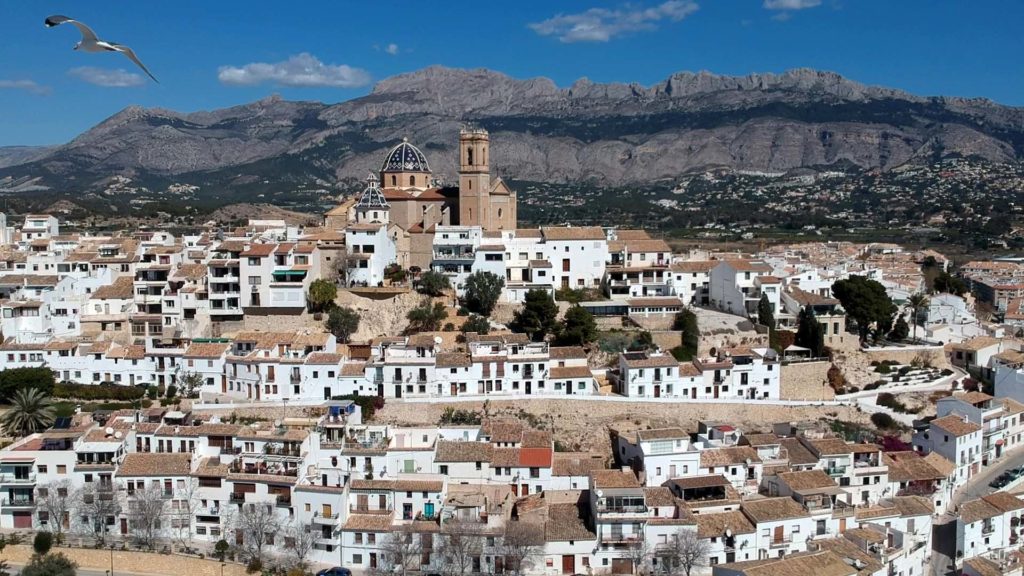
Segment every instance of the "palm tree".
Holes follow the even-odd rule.
[[[26,388],[16,391],[11,400],[11,406],[0,418],[0,422],[9,436],[25,436],[48,428],[53,422],[55,418],[55,410],[52,400],[41,390],[33,388]]]
[[[912,311],[913,338],[916,342],[916,331],[918,323],[918,315],[920,310],[923,309],[928,308],[930,304],[930,299],[923,293],[916,293],[909,296],[905,305],[906,308]]]

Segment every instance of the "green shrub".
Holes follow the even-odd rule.
[[[175,398],[178,390],[177,386],[173,385],[169,385],[166,390],[166,398],[171,399]]]
[[[897,371],[899,375],[904,376],[908,374],[912,369],[910,366],[902,366]]]
[[[891,368],[888,364],[884,363],[880,363],[875,367],[875,371],[880,374],[887,374],[891,373]]]
[[[348,395],[332,396],[331,400],[349,400],[360,406],[362,413],[362,417],[364,421],[371,420],[376,411],[384,407],[384,398],[377,396],[364,396],[353,394]]]
[[[481,423],[481,415],[476,411],[465,409],[459,409],[449,406],[444,409],[440,418],[440,424],[459,425],[477,425]]]
[[[67,382],[62,382],[55,385],[53,391],[53,397],[90,401],[99,400],[128,401],[141,399],[145,393],[144,388],[133,386],[125,386],[114,384],[78,384]]]
[[[877,428],[884,430],[888,430],[896,428],[897,424],[893,417],[888,414],[880,412],[878,412],[871,415],[870,420]]]
[[[36,532],[33,542],[33,548],[36,553],[40,555],[44,555],[48,553],[52,547],[53,543],[53,536],[51,532],[45,531]]]

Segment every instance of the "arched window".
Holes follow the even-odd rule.
[[[482,150],[482,164],[486,165],[487,163],[487,149],[485,146]]]
[[[467,147],[467,164],[469,165],[473,165],[473,150],[471,147]]]
[[[498,215],[497,213],[498,218],[501,218],[502,216],[502,208],[498,208]]]
[[[468,185],[468,189],[471,190],[472,190],[472,180],[469,180],[467,181]]]
[[[415,186],[416,184],[416,180],[414,175],[410,175],[409,184],[411,186]]]
[[[397,176],[393,174],[391,177],[391,182],[392,186],[397,186]]]

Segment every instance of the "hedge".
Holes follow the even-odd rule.
[[[145,394],[145,388],[112,384],[78,384],[66,382],[62,382],[54,385],[53,396],[60,398],[67,398],[81,400],[98,400],[131,401],[141,399]]]
[[[365,396],[352,394],[352,395],[333,396],[330,400],[349,400],[360,406],[362,413],[362,417],[364,421],[372,419],[376,410],[383,408],[384,404],[384,398],[379,396]]]

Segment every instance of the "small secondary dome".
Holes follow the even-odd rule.
[[[394,147],[387,155],[380,172],[430,172],[430,168],[424,155],[418,148],[408,142],[406,138],[403,142]]]
[[[389,203],[386,200],[379,186],[379,182],[376,175],[370,173],[367,179],[367,185],[362,194],[357,204],[358,209],[384,209],[389,207]]]

